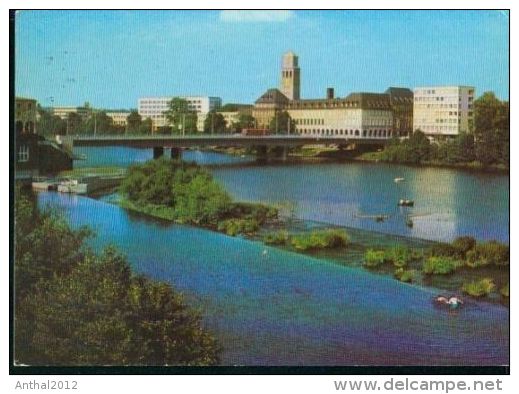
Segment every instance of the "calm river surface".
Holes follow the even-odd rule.
[[[439,291],[401,283],[390,278],[327,261],[268,247],[259,242],[230,237],[202,229],[166,223],[130,213],[106,201],[54,193],[39,193],[40,206],[50,205],[63,212],[73,226],[88,225],[98,233],[92,244],[96,250],[111,242],[125,253],[134,269],[151,277],[169,282],[185,294],[189,302],[201,308],[205,324],[215,333],[223,347],[222,363],[227,365],[508,365],[509,311],[505,306],[482,302],[470,302],[457,314],[434,308],[430,299]],[[473,174],[448,170],[358,164],[354,163],[280,166],[257,166],[245,163],[251,158],[238,158],[198,152],[186,152],[183,158],[216,165],[222,160],[231,165],[211,167],[213,174],[238,199],[294,204],[296,217],[396,234],[412,235],[432,239],[449,239],[459,234],[471,234],[481,238],[495,238],[508,241],[508,177]],[[432,214],[416,221],[413,230],[399,223],[402,214],[395,206],[395,200],[402,196],[417,201],[414,210]],[[126,165],[132,160],[148,160],[147,151],[121,150],[117,165]],[[394,215],[389,221],[381,225],[354,217],[358,213],[382,212]],[[95,165],[108,165],[112,159],[96,158]],[[406,177],[406,183],[394,184],[392,180],[397,176]],[[84,166],[91,166],[94,159],[90,157]],[[435,225],[429,229],[426,220]]]

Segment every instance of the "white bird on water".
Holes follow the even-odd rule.
[[[264,249],[262,253],[262,255],[265,255],[263,256],[267,255],[268,252],[267,249]]]

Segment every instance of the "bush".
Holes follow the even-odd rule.
[[[233,236],[240,234],[252,234],[259,229],[259,223],[254,219],[228,219],[218,224],[218,230],[224,232],[228,235]]]
[[[463,284],[462,290],[467,294],[476,297],[482,297],[490,294],[495,287],[493,280],[489,278],[485,278],[478,281],[475,281],[468,283]]]
[[[365,254],[364,257],[363,265],[366,267],[370,268],[374,268],[378,267],[382,265],[386,262],[386,255],[384,251],[377,251],[372,249],[368,249]]]
[[[397,246],[389,249],[386,253],[386,260],[392,263],[396,267],[406,267],[413,258],[413,254],[411,250],[407,248],[401,246]]]
[[[332,248],[336,248],[344,246],[349,242],[349,238],[347,234],[344,230],[336,229],[328,229],[324,230],[315,230],[307,234],[294,235],[291,239],[291,243],[294,248],[298,250],[304,251],[316,249]]]
[[[509,282],[500,289],[500,293],[503,297],[508,298],[509,296]]]
[[[481,266],[482,265],[486,265],[505,266],[510,264],[510,248],[506,245],[496,241],[490,241],[477,245],[473,253],[471,254],[469,259],[471,263]]]
[[[414,282],[416,275],[416,271],[414,270],[406,270],[403,268],[397,268],[394,273],[395,278],[403,282],[409,283]]]
[[[467,236],[457,237],[453,242],[452,245],[456,250],[460,256],[461,258],[465,258],[468,252],[472,250],[476,247],[476,241],[473,237]]]
[[[288,242],[289,238],[289,236],[288,231],[284,230],[279,230],[279,231],[272,233],[267,234],[264,238],[263,240],[266,244],[277,245],[284,245]]]
[[[461,265],[460,262],[452,258],[448,257],[430,256],[423,264],[422,270],[425,274],[430,275],[432,274],[441,275],[449,274],[453,272]]]
[[[429,254],[432,256],[439,257],[454,257],[458,258],[459,257],[459,253],[457,249],[452,245],[448,243],[437,243],[432,246],[431,246],[429,250]]]

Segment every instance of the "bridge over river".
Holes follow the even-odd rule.
[[[110,146],[123,146],[139,148],[151,148],[154,152],[154,158],[162,157],[165,148],[170,148],[172,158],[180,158],[182,148],[217,146],[222,147],[242,147],[255,148],[259,154],[266,153],[267,148],[276,147],[282,148],[284,157],[286,157],[287,149],[307,145],[328,145],[347,146],[352,144],[375,145],[384,145],[389,139],[379,138],[348,138],[330,135],[323,136],[301,135],[276,135],[254,136],[235,134],[221,134],[205,135],[130,135],[112,135],[86,136],[80,135],[59,137],[64,146],[70,149],[74,146],[91,146],[95,147]]]

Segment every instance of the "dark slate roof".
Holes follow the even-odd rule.
[[[357,107],[364,109],[386,109],[390,108],[390,95],[383,93],[372,93],[360,92],[356,92],[348,95],[344,100],[351,102],[357,103]]]
[[[257,99],[255,103],[258,104],[284,104],[288,102],[289,100],[282,92],[275,88],[272,88],[267,90],[264,94]]]

